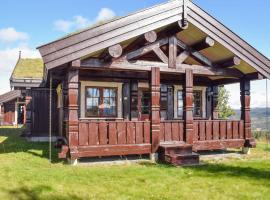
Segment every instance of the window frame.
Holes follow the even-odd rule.
[[[201,90],[196,89],[198,90],[193,90],[193,106],[194,104],[194,92],[199,92],[200,94],[200,107],[201,115],[199,116],[195,116],[194,113],[194,105],[193,108],[193,116],[195,119],[199,119],[203,118],[203,91]],[[184,116],[183,115],[181,116],[178,115],[178,111],[179,105],[178,100],[179,102],[178,96],[178,92],[181,91],[184,96],[184,94],[183,89],[178,89],[176,92],[176,102],[177,100],[176,104],[177,108],[176,106],[176,113],[177,111],[176,115],[178,119],[179,118],[183,119]],[[183,114],[184,112],[184,104],[183,105]],[[184,102],[184,98],[182,98],[183,102]]]
[[[98,86],[85,86],[85,117],[90,118],[117,118],[118,114],[118,87],[114,87]],[[88,97],[87,96],[87,92],[89,88],[95,88],[99,90],[100,94],[100,97],[97,98],[102,99],[102,104],[104,101],[103,90],[106,89],[114,89],[115,91],[115,105],[116,103],[115,108],[116,110],[115,115],[106,115],[102,114],[105,113],[102,111],[101,114],[103,115],[87,115],[87,98],[90,98]],[[100,91],[100,90],[102,90],[102,94]],[[111,98],[110,96],[109,98]],[[101,109],[103,110],[105,109]]]

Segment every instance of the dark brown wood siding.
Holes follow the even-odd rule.
[[[36,89],[32,89],[32,131],[31,129],[32,136],[38,137],[39,136],[48,136],[49,134],[49,100],[50,102],[49,94],[49,90],[44,88],[40,88]],[[56,92],[57,91],[53,90],[52,94],[52,131],[53,135],[58,135],[58,118],[57,101],[57,97]]]

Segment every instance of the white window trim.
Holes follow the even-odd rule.
[[[206,118],[206,87],[199,86],[195,86],[194,85],[193,90],[202,91],[202,118]],[[174,118],[178,118],[177,113],[177,91],[179,90],[183,90],[183,86],[181,85],[174,85]]]
[[[122,87],[123,83],[117,82],[107,82],[89,81],[81,81],[81,92],[80,103],[81,107],[80,118],[85,119],[104,119],[107,117],[86,117],[85,114],[85,88],[88,87],[113,87],[117,88],[117,118],[123,119],[122,118]]]

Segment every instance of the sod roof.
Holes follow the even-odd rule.
[[[41,79],[43,78],[44,70],[44,65],[42,59],[38,58],[33,59],[25,58],[26,59],[20,58],[17,63],[12,74],[11,78],[18,79],[28,79],[26,78],[35,79]]]

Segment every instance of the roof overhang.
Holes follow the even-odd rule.
[[[172,1],[149,8],[121,18],[97,27],[78,32],[61,39],[42,46],[38,48],[43,58],[47,70],[58,67],[76,60],[91,57],[99,57],[104,50],[114,45],[119,44],[125,47],[142,35],[153,30],[160,32],[178,22],[188,21],[189,28],[177,34],[177,37],[189,45],[196,43],[207,36],[213,38],[216,42],[215,46],[201,51],[201,54],[213,63],[219,63],[235,56],[241,59],[241,65],[233,67],[245,74],[252,74],[257,73],[265,77],[270,78],[270,60],[260,53],[254,48],[222,24],[189,0],[172,0]],[[195,65],[198,64],[193,58],[187,58],[187,64]]]
[[[0,105],[4,103],[8,102],[17,98],[20,98],[21,96],[22,95],[20,90],[13,90],[11,91],[6,93],[2,95],[0,95]]]
[[[16,87],[31,88],[40,87],[42,85],[43,81],[43,79],[30,79],[32,78],[17,79],[11,78],[10,80],[10,84],[12,88]]]

